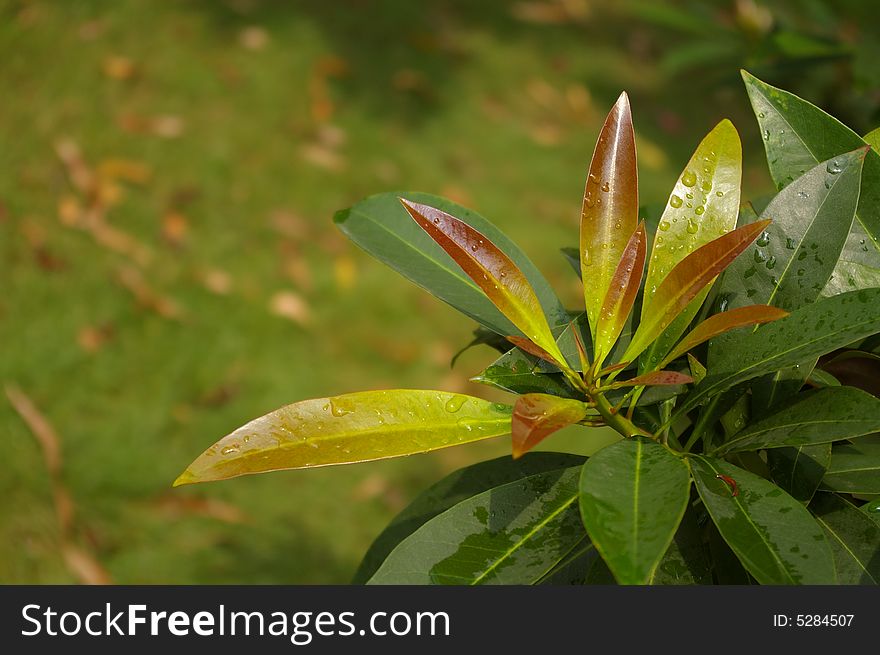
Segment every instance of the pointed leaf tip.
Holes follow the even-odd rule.
[[[439,209],[401,198],[401,203],[412,218],[458,265],[485,294],[494,305],[530,340],[549,354],[558,362],[564,363],[565,359],[559,350],[538,297],[522,270],[490,239],[463,221]]]
[[[638,223],[638,180],[635,139],[628,97],[624,92],[612,108],[603,124],[591,161],[585,185],[580,224],[580,256],[585,305],[592,335],[595,340],[603,302],[612,283],[612,279],[623,252]]]
[[[576,423],[586,416],[586,406],[581,402],[545,394],[533,393],[520,396],[514,406],[511,423],[512,447],[513,459],[519,458],[553,433],[563,428]]]

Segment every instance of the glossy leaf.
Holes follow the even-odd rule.
[[[577,482],[579,467],[544,472],[493,488],[461,502],[426,522],[395,548],[370,580],[369,584],[535,584],[551,572],[556,564],[579,546],[586,545],[589,540],[579,520],[577,509]]]
[[[661,363],[661,368],[699,345],[719,335],[736,328],[767,323],[787,316],[789,312],[766,305],[749,305],[710,316],[709,318],[699,324],[686,336],[679,343]]]
[[[756,331],[738,335],[709,367],[709,373],[702,383],[696,385],[678,411],[679,415],[701,404],[705,399],[740,383],[830,352],[880,331],[880,289],[865,289],[823,299],[794,311],[787,317],[760,327]]]
[[[611,350],[626,325],[632,311],[641,282],[646,254],[646,243],[647,239],[644,223],[641,223],[628,242],[622,254],[601,307],[599,315],[594,348],[596,365],[600,367]]]
[[[642,321],[648,314],[648,307],[667,276],[687,255],[736,227],[739,210],[742,166],[742,152],[740,140],[736,130],[730,121],[722,120],[701,142],[676,183],[658,225],[651,253],[645,284],[645,299],[642,306]],[[708,287],[699,291],[677,318],[667,326],[654,344],[649,347],[643,356],[640,371],[653,370],[675,342],[679,339],[696,315],[708,292]]]
[[[514,348],[502,356],[470,381],[488,385],[501,390],[517,394],[542,393],[564,398],[583,399],[583,394],[575,389],[559,371],[557,367],[535,356]]]
[[[880,526],[864,513],[836,494],[821,492],[811,502],[809,508],[819,523],[824,529],[834,555],[838,584],[855,585],[862,584],[873,585],[880,584]]]
[[[819,163],[864,146],[865,141],[843,124],[817,107],[795,95],[771,86],[743,71],[743,78],[763,135],[771,175],[779,188],[786,186]],[[852,288],[860,288],[860,278],[865,277],[871,286],[875,286],[880,267],[880,155],[869,151],[865,159],[861,193],[855,221],[827,291],[822,295],[828,295]]]
[[[875,152],[880,150],[880,128],[876,128],[867,134],[863,137],[863,141],[868,144],[871,145]]]
[[[860,511],[864,513],[876,523],[880,526],[880,497],[877,497],[860,507]]]
[[[832,448],[830,443],[814,445],[774,448],[767,451],[767,466],[774,482],[793,497],[804,504],[809,503],[819,486],[830,463]]]
[[[849,439],[880,431],[880,399],[856,388],[837,386],[798,394],[791,400],[760,420],[751,423],[715,450],[715,454],[789,446],[803,446]]]
[[[880,494],[880,446],[873,444],[868,445],[848,444],[833,447],[831,461],[821,484],[821,488],[839,492],[861,494]]]
[[[656,371],[614,383],[614,387],[651,386],[664,386],[681,385],[693,383],[694,379],[690,375],[675,371]]]
[[[689,353],[687,353],[687,357],[690,371],[695,383],[699,384],[705,377],[707,373],[707,369],[701,363],[698,359]]]
[[[587,406],[582,402],[544,394],[526,394],[518,397],[514,406],[511,422],[512,448],[514,458],[519,458],[547,437],[560,429],[576,423],[587,415]]]
[[[602,449],[585,463],[580,480],[580,504],[582,518],[593,543],[620,584],[646,584],[651,578],[673,539],[687,507],[690,485],[689,469],[684,461],[656,441],[637,437],[617,442]]]
[[[419,453],[510,433],[511,407],[464,395],[438,391],[414,390],[385,390],[360,392],[332,397],[307,400],[288,405],[250,422],[223,438],[200,455],[176,481],[175,485],[226,479],[242,475],[276,470],[304,468],[374,460]]]
[[[688,508],[670,545],[650,581],[651,585],[702,585],[711,584],[712,580],[710,564],[706,556],[697,512],[692,508]]]
[[[581,465],[585,458],[578,456],[558,453],[534,452],[515,460],[505,456],[472,465],[453,472],[417,496],[415,500],[394,518],[372,544],[363,559],[353,579],[353,584],[363,584],[372,576],[394,548],[429,520],[465,500],[491,489],[540,473]]]
[[[595,148],[585,186],[580,225],[580,259],[586,309],[593,337],[599,324],[601,309],[626,244],[636,229],[638,220],[638,189],[635,142],[629,101],[626,94],[622,93],[606,119]]]
[[[708,243],[691,253],[676,265],[663,280],[650,300],[645,300],[641,322],[622,360],[630,361],[637,356],[666,329],[669,324],[687,307],[690,302],[765,229],[769,221],[761,221],[736,229]]]
[[[441,210],[404,199],[400,200],[411,216],[428,235],[437,242],[497,307],[525,336],[563,365],[565,360],[559,350],[538,298],[525,276],[511,259],[484,235],[466,223]]]
[[[761,584],[833,584],[836,580],[832,552],[821,528],[803,505],[770,482],[725,461],[708,457],[696,456],[689,458],[695,483],[700,496],[719,532],[749,573]],[[737,493],[733,492],[729,482],[718,476],[725,476],[736,483]]]
[[[504,336],[517,334],[516,328],[493,304],[486,295],[462,270],[447,253],[416,224],[401,205],[399,199],[400,194],[412,201],[441,209],[467,223],[506,253],[526,277],[537,295],[553,329],[561,330],[568,321],[568,315],[547,281],[525,254],[496,227],[480,215],[448,200],[428,194],[408,192],[404,193],[384,193],[371,196],[347,209],[337,212],[333,219],[342,232],[361,248],[431,293],[481,324]]]

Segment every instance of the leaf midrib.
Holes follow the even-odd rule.
[[[813,514],[814,518],[825,528],[826,532],[836,539],[842,547],[858,565],[861,569],[871,580],[875,585],[878,582],[871,573],[865,566],[859,558],[839,536],[833,528],[817,514]]]
[[[865,423],[868,419],[846,419],[840,420],[824,419],[822,420],[816,420],[782,424],[764,429],[759,431],[751,432],[743,436],[737,437],[729,441],[714,451],[714,454],[723,454],[731,451],[732,447],[738,443],[754,440],[755,438],[777,430],[807,426],[827,424],[854,424]],[[799,446],[808,445],[817,445],[843,439],[854,438],[854,434],[847,437],[835,437],[825,441],[810,442],[807,444],[799,444]],[[786,446],[791,444],[780,444],[780,446]],[[868,429],[869,433],[874,429]]]
[[[795,584],[795,580],[784,563],[773,548],[745,509],[745,507],[738,496],[731,496],[741,515],[746,521],[766,547],[772,558],[788,579],[791,584]],[[711,462],[704,458],[698,458],[705,463],[717,476],[720,472]]]

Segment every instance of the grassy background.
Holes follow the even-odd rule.
[[[630,92],[638,136],[642,200],[661,203],[697,142],[720,118],[731,117],[743,136],[746,161],[745,198],[769,191],[760,139],[736,72],[741,65],[828,108],[864,133],[877,121],[878,94],[871,78],[878,40],[866,2],[826,3],[677,2],[659,3],[397,1],[295,2],[244,0],[1,1],[0,11],[0,382],[22,389],[56,429],[62,464],[55,487],[38,443],[6,397],[0,394],[0,582],[46,583],[105,578],[121,583],[345,583],[380,528],[418,492],[455,467],[508,452],[505,440],[376,464],[259,476],[172,491],[169,484],[192,459],[215,440],[255,416],[295,400],[369,388],[424,387],[487,394],[466,380],[494,359],[487,349],[468,351],[453,371],[447,363],[474,326],[346,242],[331,224],[332,213],[371,193],[395,189],[422,190],[449,196],[491,218],[525,248],[570,305],[578,304],[578,286],[557,248],[574,244],[585,171],[601,121],[621,89]],[[549,446],[588,449],[605,437],[577,431]],[[52,489],[68,494],[75,512],[61,531]],[[778,34],[790,35],[782,55],[766,45]]]

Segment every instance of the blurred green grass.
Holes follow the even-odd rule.
[[[76,507],[72,541],[90,553],[118,583],[345,583],[376,533],[412,496],[455,467],[508,452],[505,440],[374,464],[258,476],[172,491],[169,484],[196,455],[224,434],[257,415],[294,400],[368,388],[433,387],[486,395],[466,379],[494,358],[487,350],[469,350],[451,372],[448,358],[470,338],[470,323],[346,243],[332,226],[332,213],[373,192],[412,188],[451,196],[490,217],[519,242],[573,307],[579,302],[576,281],[556,249],[574,243],[583,178],[601,120],[621,89],[630,91],[639,140],[642,199],[661,203],[695,144],[719,119],[730,116],[745,138],[747,198],[769,190],[760,144],[736,70],[749,61],[748,42],[717,66],[671,78],[665,58],[674,30],[640,14],[640,2],[607,10],[588,2],[356,2],[184,1],[56,2],[0,1],[0,335],[0,381],[22,388],[58,430],[63,456],[61,479]],[[10,404],[0,397],[4,462],[0,469],[0,582],[11,583],[71,582],[78,578],[63,560],[50,480],[38,444]],[[111,179],[106,221],[150,252],[149,262],[138,262],[62,221],[73,202],[87,203],[55,151],[62,140],[77,144],[89,169],[110,170],[122,159],[149,173],[140,183]],[[179,318],[162,316],[119,281],[133,274],[181,308]],[[709,34],[735,23],[736,2],[701,9]],[[840,74],[819,66],[803,79],[806,91],[832,88]],[[589,450],[606,436],[564,435],[549,447]],[[847,96],[840,107],[859,107],[846,118],[867,121],[873,114]],[[769,82],[790,82],[803,69],[778,67]],[[281,292],[289,317],[269,311]],[[668,3],[677,12],[695,3]]]

